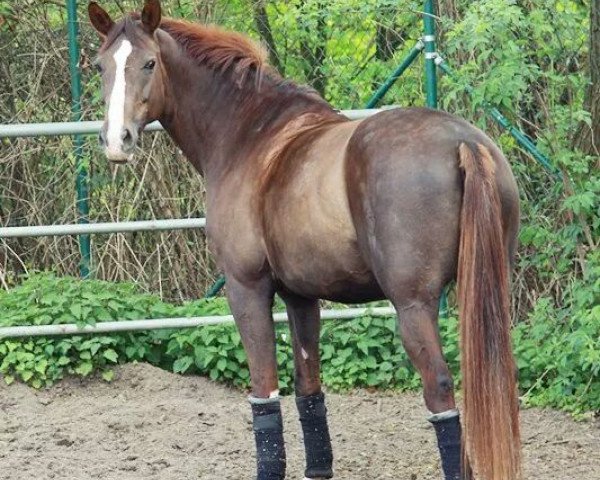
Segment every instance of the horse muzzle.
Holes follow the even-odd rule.
[[[119,139],[110,141],[108,140],[105,129],[102,130],[99,135],[99,142],[108,160],[113,163],[119,164],[123,164],[127,163],[133,159],[135,149],[139,135],[134,129],[123,128]]]

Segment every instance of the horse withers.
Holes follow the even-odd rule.
[[[286,462],[278,384],[272,304],[276,292],[286,302],[295,358],[295,387],[306,452],[306,479],[333,478],[333,458],[324,397],[321,389],[319,351],[319,299],[356,303],[387,298],[395,305],[403,345],[423,380],[425,402],[437,435],[445,479],[517,480],[520,476],[520,448],[516,378],[510,340],[509,271],[515,248],[519,221],[518,191],[508,163],[496,145],[482,132],[461,119],[442,112],[418,108],[389,110],[364,120],[351,121],[337,112],[312,90],[283,79],[266,63],[266,52],[243,35],[215,27],[162,18],[159,0],[147,0],[141,14],[132,14],[115,23],[96,2],[89,5],[90,20],[104,41],[96,62],[101,72],[107,113],[100,140],[110,161],[122,163],[132,158],[140,133],[146,124],[158,119],[206,181],[207,235],[220,268],[227,277],[227,296],[247,354],[251,377],[251,405],[257,446],[257,480],[283,480]],[[455,278],[458,284],[464,405],[461,430],[452,379],[442,352],[438,328],[438,302],[443,288]]]

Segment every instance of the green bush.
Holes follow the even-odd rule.
[[[0,341],[0,371],[7,383],[20,380],[36,388],[48,386],[67,375],[88,376],[96,372],[109,382],[112,378],[112,368],[117,362],[144,361],[178,373],[199,374],[242,388],[249,386],[249,371],[240,336],[233,325],[218,325],[174,331],[168,330],[110,335],[85,335]],[[550,298],[539,299],[528,320],[517,325],[514,331],[515,348],[523,397],[528,405],[553,406],[575,413],[600,409],[600,310],[598,294],[600,290],[600,270],[589,272],[586,279],[573,285],[574,304],[557,308]],[[60,278],[46,273],[32,276],[10,291],[0,293],[0,324],[4,326],[76,323],[82,325],[105,321],[201,315],[220,315],[230,313],[224,299],[201,300],[180,305],[170,305],[151,295],[140,294],[133,285]],[[324,322],[321,336],[322,378],[329,389],[346,390],[359,387],[393,389],[419,389],[420,381],[398,339],[395,319],[365,316],[345,322]],[[277,325],[278,356],[280,387],[285,394],[293,390],[293,360],[289,332],[286,325]],[[457,318],[453,314],[439,323],[446,356],[458,384],[460,384]]]
[[[38,388],[51,385],[66,375],[87,376],[98,371],[107,381],[113,377],[111,367],[117,362],[146,361],[178,373],[198,373],[245,389],[249,384],[249,372],[239,333],[233,325],[217,325],[208,327],[175,331],[168,330],[108,335],[37,338],[25,340],[5,340],[0,342],[0,370],[8,384],[18,379]],[[166,303],[154,296],[139,293],[133,285],[90,280],[85,282],[69,277],[58,278],[49,274],[38,274],[30,277],[9,292],[0,292],[0,325],[37,325],[75,323],[79,325],[92,325],[97,322],[169,317],[219,315],[230,313],[222,298],[185,303],[179,306]],[[395,333],[395,319],[363,317],[342,323],[325,322],[322,332],[323,377],[326,384],[335,389],[358,387],[391,387],[414,388],[419,385],[418,378],[410,365]],[[277,325],[277,333],[281,388],[285,392],[291,391],[293,383],[293,359],[289,333],[286,325]]]
[[[515,348],[520,375],[520,381],[525,400],[529,405],[542,406],[548,405],[561,408],[576,414],[591,410],[600,411],[600,265],[598,261],[600,254],[595,252],[596,258],[589,263],[597,266],[588,272],[584,280],[576,282],[565,297],[574,299],[570,308],[557,308],[549,298],[543,298],[538,301],[527,322],[518,325],[514,333]]]
[[[123,283],[112,283],[92,280],[83,282],[70,277],[58,278],[49,274],[41,274],[32,276],[9,292],[0,291],[0,326],[65,324],[92,325],[96,322],[222,314],[229,313],[224,299],[216,299],[210,302],[202,300],[178,306],[162,302],[158,297],[139,293],[134,285]],[[166,342],[174,332],[154,331],[113,335],[80,335],[67,337],[33,338],[24,341],[7,339],[0,342],[0,370],[8,384],[18,379],[38,388],[51,385],[66,375],[86,376],[99,371],[106,380],[112,379],[111,366],[119,362],[132,361],[148,361],[156,365],[170,367],[172,361],[167,353]]]

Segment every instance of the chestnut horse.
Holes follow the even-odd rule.
[[[402,343],[423,381],[425,402],[436,431],[445,479],[517,480],[520,476],[520,448],[516,378],[510,340],[509,273],[516,242],[519,219],[518,191],[508,163],[496,145],[482,131],[447,113],[419,108],[389,110],[361,121],[351,121],[337,112],[312,90],[283,79],[266,64],[266,52],[243,35],[208,26],[162,18],[159,0],[147,0],[141,14],[132,14],[115,23],[97,3],[89,4],[90,21],[104,40],[96,63],[101,71],[107,114],[100,140],[110,161],[127,162],[132,156],[140,133],[148,122],[158,120],[207,182],[207,234],[220,268],[227,277],[227,296],[248,357],[252,391],[250,398],[257,451],[258,480],[284,479],[286,462],[279,397],[272,303],[276,292],[286,302],[295,358],[295,387],[305,446],[307,479],[333,478],[333,457],[324,396],[321,390],[319,350],[319,299],[356,303],[388,298],[396,308]],[[456,278],[458,286],[464,402],[462,429],[454,398],[452,379],[442,352],[437,324],[438,301],[445,285]]]

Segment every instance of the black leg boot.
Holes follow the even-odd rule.
[[[323,392],[315,395],[304,397],[297,397],[296,402],[302,426],[305,447],[306,463],[307,467],[305,473],[305,477],[309,479],[328,479],[333,477],[333,458],[331,442],[327,420],[327,410],[325,404],[325,397]]]
[[[442,467],[445,476],[445,480],[461,480],[461,428],[458,409],[450,411],[432,415],[429,420],[433,425],[435,429],[438,441],[438,445],[441,457]]]
[[[257,454],[257,480],[284,480],[286,471],[286,457],[283,433],[283,428],[281,408],[279,399],[258,399],[250,396],[250,402],[252,407],[253,419],[253,428],[255,437]]]

